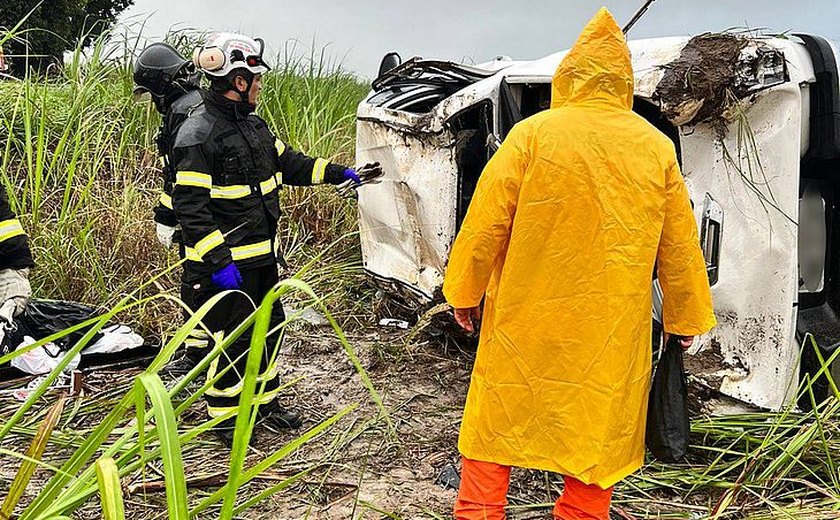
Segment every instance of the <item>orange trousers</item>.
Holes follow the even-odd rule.
[[[506,497],[508,489],[511,467],[493,463],[477,461],[462,457],[462,467],[461,482],[454,513],[457,520],[505,520]],[[609,511],[613,488],[604,490],[594,485],[588,485],[566,475],[564,492],[556,501],[553,513],[554,519],[569,520],[609,520]]]

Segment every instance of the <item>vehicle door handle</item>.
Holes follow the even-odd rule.
[[[491,133],[487,135],[486,143],[486,147],[490,150],[491,154],[495,153],[501,145],[501,140],[495,133]]]
[[[706,193],[704,198],[700,240],[705,262],[710,286],[715,285],[719,278],[719,265],[724,214],[721,206],[712,197],[709,193]]]

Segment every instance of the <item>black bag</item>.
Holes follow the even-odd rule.
[[[12,352],[22,341],[26,335],[38,340],[42,339],[85,321],[96,315],[93,308],[77,302],[39,299],[32,299],[28,303],[23,313],[15,319],[13,330],[7,334],[3,342],[2,349],[3,353]],[[74,346],[78,340],[82,338],[89,328],[85,328],[58,339],[54,343],[62,353]],[[99,336],[97,335],[90,343],[95,343]]]
[[[683,351],[678,336],[671,336],[659,361],[653,379],[649,397],[645,442],[647,447],[655,458],[665,462],[679,462],[686,454],[689,446],[690,426],[687,403],[687,383],[683,360]]]

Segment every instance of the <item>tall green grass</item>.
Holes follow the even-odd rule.
[[[67,516],[98,494],[109,515],[119,519],[122,500],[117,478],[135,474],[156,461],[162,462],[165,474],[168,518],[186,520],[211,507],[221,505],[220,519],[228,519],[270,495],[264,493],[241,501],[240,488],[326,430],[352,410],[352,406],[341,411],[278,449],[246,470],[244,465],[246,452],[258,409],[251,404],[258,403],[264,394],[264,384],[256,384],[259,365],[266,343],[273,304],[293,291],[299,291],[326,315],[380,410],[380,418],[390,424],[381,399],[353,354],[353,350],[324,304],[305,283],[296,280],[285,280],[265,297],[253,314],[234,331],[215,345],[199,365],[170,389],[166,389],[157,374],[207,313],[224,295],[217,295],[194,314],[164,346],[160,353],[75,449],[64,458],[60,469],[39,461],[48,441],[42,439],[27,455],[6,451],[31,466],[37,463],[54,474],[32,501],[17,503],[20,520],[32,520]],[[191,501],[187,492],[182,453],[185,447],[196,441],[197,436],[234,414],[211,419],[183,430],[182,417],[230,367],[224,369],[195,389],[191,383],[199,381],[213,361],[244,333],[251,338],[237,418],[227,482],[215,492],[204,498]],[[4,441],[44,395],[52,382],[69,362],[69,355],[38,387],[20,408],[0,425],[0,442]],[[70,350],[70,355],[79,352],[109,320],[118,314],[144,303],[135,296],[145,288],[140,286],[134,293],[126,296],[107,313],[82,324],[88,331]],[[76,327],[37,342],[29,347],[0,357],[0,365],[31,349],[69,334]],[[282,482],[271,489],[280,490],[294,480]],[[55,427],[57,421],[54,417],[49,423],[49,432]],[[27,468],[23,488],[31,475],[31,470]],[[20,496],[21,485],[11,488]],[[294,316],[279,326],[288,326]],[[147,395],[152,407],[146,410]],[[146,299],[167,297],[159,294]],[[133,416],[129,413],[132,406],[136,409]],[[147,426],[153,419],[154,427]]]
[[[75,51],[64,69],[53,77],[29,77],[21,81],[0,81],[0,181],[30,236],[37,265],[32,277],[35,295],[81,301],[105,309],[175,260],[174,252],[158,247],[151,215],[162,185],[153,142],[160,119],[152,105],[132,102],[131,55],[137,43],[108,44],[105,36],[96,41],[91,49]],[[259,112],[281,138],[303,151],[352,165],[356,106],[366,91],[365,85],[320,54],[300,55],[289,48],[266,78]],[[347,237],[324,260],[322,282],[333,281],[315,289],[336,304],[357,286],[359,259],[355,207],[328,188],[286,189],[282,193],[284,213],[278,241],[293,270],[340,237]],[[146,332],[160,337],[177,322],[177,309],[156,303],[138,309],[126,318]],[[162,278],[158,288],[177,288],[177,272]],[[349,274],[348,282],[335,284],[336,273]],[[183,33],[175,38],[190,40]]]
[[[182,305],[172,295],[178,286],[178,256],[157,246],[151,212],[162,185],[153,141],[160,121],[152,105],[132,102],[130,44],[108,45],[105,34],[87,51],[76,49],[66,67],[55,76],[0,82],[0,180],[29,235],[37,266],[32,278],[35,296],[82,301],[102,309],[102,315],[84,324],[88,331],[63,361],[26,401],[1,419],[0,444],[15,446],[18,436],[28,437],[43,412],[39,404],[74,353],[79,352],[107,322],[117,317],[135,324],[145,333],[163,338],[163,349],[131,387],[118,389],[93,415],[93,426],[78,438],[66,429],[73,416],[95,406],[89,402],[64,414],[63,428],[58,420],[61,411],[48,414],[26,455],[13,449],[2,452],[23,462],[2,514],[14,510],[21,520],[66,517],[98,495],[106,518],[124,518],[125,509],[120,478],[145,475],[150,464],[162,464],[166,484],[168,517],[187,519],[217,508],[221,518],[232,518],[300,479],[308,469],[253,496],[241,497],[239,489],[325,431],[353,409],[346,408],[246,468],[245,455],[257,412],[250,406],[265,390],[256,380],[257,366],[264,348],[271,306],[280,299],[318,308],[328,319],[379,410],[379,419],[389,423],[382,401],[329,309],[342,307],[360,272],[354,206],[328,188],[283,190],[285,213],[279,236],[292,278],[280,284],[236,331],[215,345],[203,362],[169,390],[156,374],[218,298],[209,302],[180,328]],[[352,165],[355,107],[367,89],[356,78],[327,63],[325,55],[287,56],[277,70],[267,75],[260,111],[279,136],[298,149]],[[191,424],[185,418],[224,371],[205,382],[206,369],[234,340],[245,333],[252,338],[231,458],[226,484],[208,495],[191,495],[186,488],[182,454],[201,445],[199,436],[227,417]],[[36,466],[52,475],[29,499],[21,498]],[[38,342],[29,349],[75,331],[79,326]],[[0,357],[1,365],[25,350]],[[293,313],[281,327],[286,328],[296,317]]]

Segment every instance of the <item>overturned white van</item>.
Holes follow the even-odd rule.
[[[661,38],[630,42],[635,74],[635,110],[675,141],[696,214],[719,324],[686,358],[688,370],[714,398],[766,409],[779,409],[795,397],[798,379],[817,369],[813,350],[800,359],[801,342],[809,332],[827,355],[840,344],[840,87],[838,83],[838,46],[822,37],[802,35],[779,38],[732,34],[709,34],[688,38]],[[440,290],[450,249],[485,163],[514,123],[549,106],[551,77],[565,53],[561,52],[536,61],[518,63],[505,58],[475,66],[415,58],[402,63],[393,55],[387,56],[369,95],[358,107],[357,163],[380,161],[386,173],[384,182],[359,192],[361,243],[365,268],[386,293],[419,311],[441,301]]]

